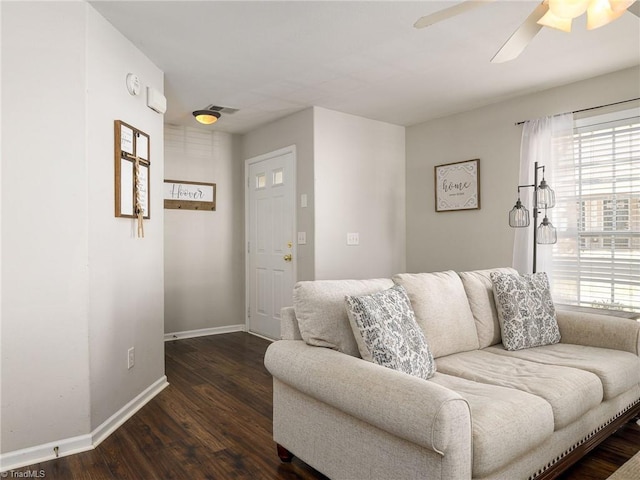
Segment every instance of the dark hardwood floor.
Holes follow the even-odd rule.
[[[263,366],[263,356],[269,341],[244,333],[233,333],[222,335],[166,342],[166,371],[170,385],[94,450],[23,468],[6,478],[23,478],[22,472],[43,473],[47,480],[71,480],[75,479],[98,480],[129,479],[133,480],[278,479],[318,480],[326,478],[296,458],[290,465],[279,462],[271,435],[272,403],[271,377]],[[630,422],[562,476],[562,480],[604,480],[640,449],[640,425]]]

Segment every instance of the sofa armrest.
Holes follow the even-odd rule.
[[[606,348],[630,352],[640,356],[640,322],[633,320],[602,314],[596,314],[557,309],[556,314],[561,335],[561,342],[565,343]]]
[[[294,307],[290,306],[291,307],[283,307],[281,310],[281,318],[280,322],[281,326],[281,338],[284,340],[302,340],[298,322],[295,313]]]
[[[265,366],[274,377],[305,394],[385,431],[439,453],[444,454],[450,447],[459,448],[460,443],[471,446],[471,420],[469,406],[461,396],[451,390],[431,382],[396,371],[327,348],[310,346],[301,341],[280,340],[270,345],[265,356]]]

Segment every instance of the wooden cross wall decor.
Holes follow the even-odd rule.
[[[150,219],[150,138],[148,134],[120,120],[116,120],[114,124],[115,134],[115,159],[115,217],[137,218],[137,237],[144,237],[144,230],[143,219]]]

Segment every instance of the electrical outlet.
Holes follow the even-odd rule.
[[[130,347],[132,348],[128,349],[128,369],[130,369],[134,367],[135,363],[135,351],[134,347]]]

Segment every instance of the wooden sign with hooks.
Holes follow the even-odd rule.
[[[171,209],[198,210],[205,211],[216,211],[216,183],[211,183],[188,181],[164,180],[164,209]]]
[[[120,120],[115,120],[114,125],[115,133],[114,137],[115,197],[115,217],[138,218],[138,236],[144,237],[142,219],[150,219],[150,138],[148,134]]]

